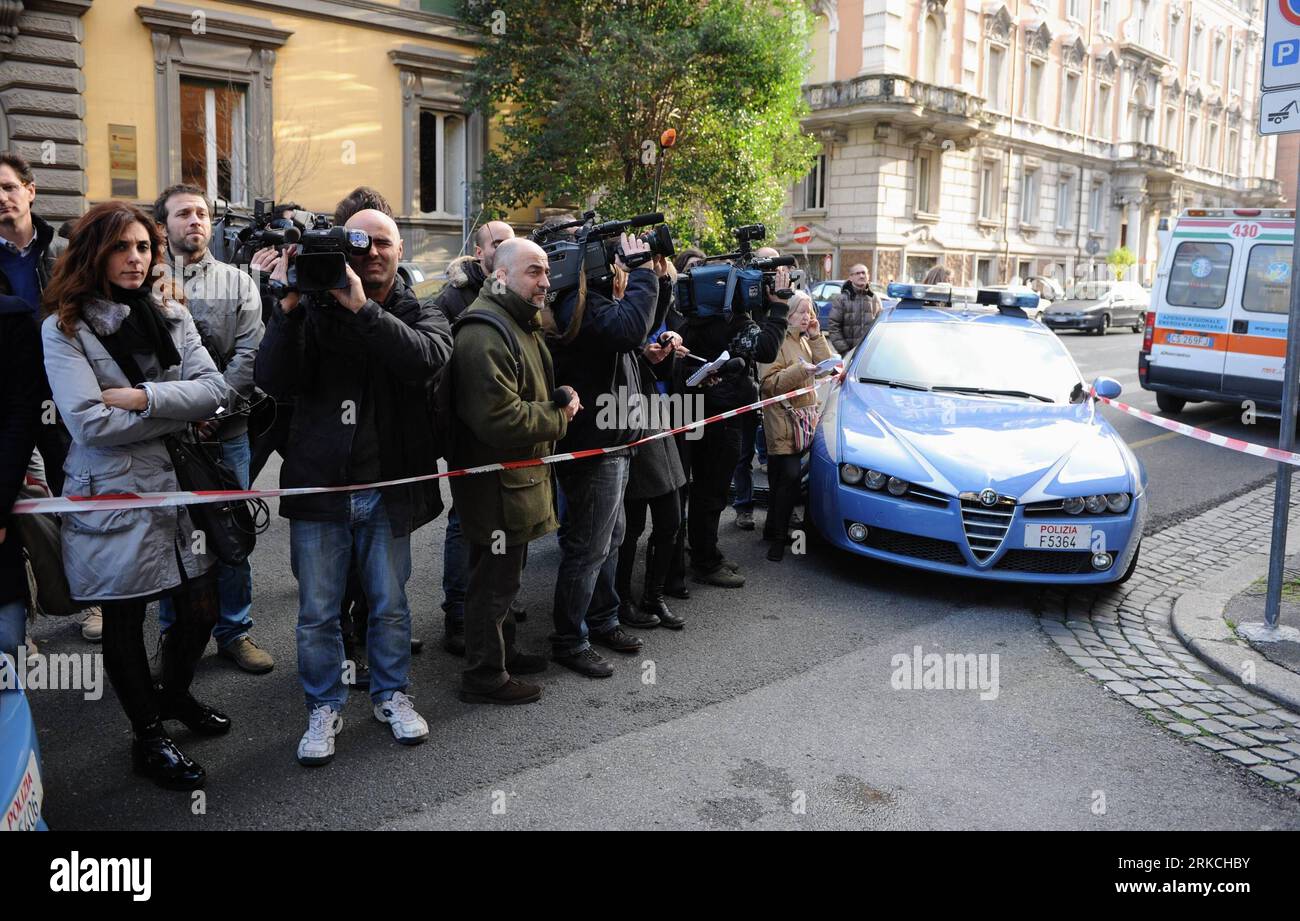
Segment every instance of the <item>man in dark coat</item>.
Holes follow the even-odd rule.
[[[34,315],[22,298],[0,295],[0,653],[16,657],[18,647],[24,643],[28,596],[28,588],[22,549],[9,514],[24,480],[40,426],[41,401],[48,395],[42,363],[40,338]]]
[[[432,303],[453,323],[479,296],[484,280],[494,273],[496,250],[501,243],[515,236],[510,224],[500,221],[491,221],[476,230],[474,255],[459,257],[450,263],[447,270],[448,281]],[[442,607],[445,618],[444,648],[454,655],[465,655],[464,614],[468,575],[468,548],[463,537],[458,511],[454,503],[448,513],[444,540],[442,585],[444,596]],[[523,619],[523,610],[512,604],[516,619]]]
[[[285,258],[272,250],[259,253],[253,262],[269,271],[279,300],[256,360],[255,382],[276,398],[296,397],[296,407],[281,476],[281,487],[358,485],[431,473],[439,453],[429,409],[433,377],[451,355],[451,333],[443,315],[421,304],[396,272],[403,248],[395,221],[380,212],[368,209],[355,214],[345,226],[368,233],[371,245],[366,254],[349,258],[348,288],[302,296],[287,286]],[[297,755],[301,764],[314,765],[331,761],[348,688],[339,620],[350,558],[355,553],[360,580],[371,606],[368,630],[370,690],[375,718],[389,725],[399,743],[414,744],[427,739],[428,727],[405,693],[409,678],[411,622],[405,586],[411,572],[410,533],[442,511],[436,481],[393,487],[282,498],[279,510],[291,523],[291,563],[299,585],[298,662],[310,715]]]

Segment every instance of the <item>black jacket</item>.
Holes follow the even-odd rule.
[[[383,306],[369,300],[355,316],[327,294],[309,296],[288,316],[276,306],[256,359],[256,384],[277,399],[297,397],[281,474],[281,487],[345,485],[358,420],[367,410],[362,400],[373,399],[375,431],[379,440],[379,465],[382,479],[395,479],[435,472],[438,455],[430,409],[433,377],[451,357],[452,335],[445,318],[430,305],[421,304],[399,276]],[[385,490],[384,499],[395,536],[402,536],[434,518],[443,510],[437,480]],[[284,517],[320,521],[347,519],[349,497],[347,492],[282,498],[279,509]],[[356,408],[351,418],[344,418],[348,406]]]
[[[752,316],[735,312],[729,322],[724,317],[688,318],[684,328],[680,330],[684,344],[693,355],[710,360],[717,358],[724,350],[744,360],[744,367],[721,375],[715,385],[685,388],[685,380],[701,366],[696,361],[679,361],[680,389],[687,394],[703,393],[705,411],[709,416],[757,401],[756,367],[758,363],[769,363],[777,357],[787,329],[787,310],[783,305],[769,304],[769,312]]]
[[[432,305],[441,311],[449,321],[454,322],[464,310],[477,299],[486,278],[482,267],[477,259],[468,256],[454,260],[448,267],[448,283],[439,291]]]
[[[0,605],[27,598],[28,590],[23,558],[16,528],[11,519],[10,511],[24,480],[40,426],[41,402],[48,397],[39,331],[29,305],[16,297],[2,296],[0,300],[0,529],[6,529],[6,538],[0,545]]]
[[[54,263],[58,253],[54,243],[56,232],[54,227],[36,215],[31,215],[36,236],[33,245],[35,249],[38,280],[39,286],[42,291],[46,288],[52,275]],[[0,269],[0,296],[8,296],[12,294],[12,285],[6,274]],[[39,308],[34,314],[40,315]]]
[[[642,427],[630,425],[629,396],[643,392],[638,355],[652,328],[660,291],[659,279],[648,266],[631,271],[623,299],[617,300],[595,289],[588,289],[586,307],[577,336],[566,345],[553,337],[548,340],[554,363],[556,386],[568,385],[576,391],[584,407],[570,422],[566,434],[556,447],[561,453],[626,444],[643,436]],[[555,324],[561,332],[567,328],[579,299],[576,289],[561,298],[554,311]]]

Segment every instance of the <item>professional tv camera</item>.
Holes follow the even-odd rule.
[[[736,229],[732,232],[739,244],[736,252],[707,257],[678,277],[676,294],[677,308],[686,317],[705,317],[722,316],[729,320],[734,313],[753,314],[767,309],[769,293],[783,299],[792,296],[792,290],[775,288],[776,271],[779,267],[796,265],[794,257],[756,257],[753,253],[753,243],[767,236],[764,224],[751,224]]]
[[[656,255],[670,258],[675,255],[675,248],[662,213],[641,214],[628,219],[596,223],[596,211],[588,211],[578,220],[542,227],[529,235],[548,255],[550,274],[550,296],[557,297],[577,288],[584,271],[589,285],[608,285],[612,283],[614,259],[618,256],[629,269],[642,265]],[[652,228],[638,238],[649,246],[649,251],[631,256],[623,254],[617,238],[626,231],[647,226]]]
[[[314,216],[292,203],[276,204],[272,199],[256,199],[251,213],[245,208],[218,201],[216,209],[219,213],[214,220],[212,249],[215,257],[226,263],[238,265],[247,264],[256,250],[271,246],[279,247],[296,241],[304,228],[313,220]],[[281,217],[286,212],[292,212],[293,217]]]
[[[319,292],[350,287],[347,272],[347,257],[367,253],[371,244],[369,235],[363,231],[334,225],[327,215],[316,215],[311,229],[302,232],[297,240],[298,250],[288,267],[288,280],[290,285],[305,293]]]

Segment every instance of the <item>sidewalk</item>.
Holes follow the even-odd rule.
[[[1270,484],[1144,539],[1138,568],[1127,584],[1103,590],[1051,590],[1043,596],[1039,622],[1063,653],[1106,687],[1168,729],[1300,795],[1300,677],[1266,658],[1233,633],[1223,617],[1234,596],[1247,591],[1266,570],[1274,487]],[[1300,551],[1300,508],[1292,511],[1289,550]]]

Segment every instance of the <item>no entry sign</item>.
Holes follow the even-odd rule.
[[[809,243],[812,238],[812,233],[810,228],[804,225],[800,225],[794,229],[792,238],[794,242],[803,245]]]

